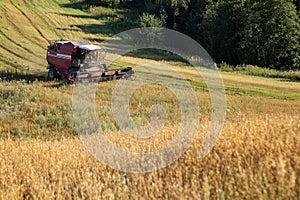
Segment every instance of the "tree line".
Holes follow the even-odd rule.
[[[299,4],[299,0],[196,0],[94,0],[84,0],[85,4],[91,6],[105,6],[115,8],[125,8],[141,14],[137,20],[140,27],[145,27],[154,26],[164,27],[177,30],[188,35],[200,43],[210,54],[216,62],[225,62],[233,65],[244,64],[250,64],[280,70],[300,70],[300,35]]]

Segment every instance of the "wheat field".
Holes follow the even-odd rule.
[[[249,199],[299,199],[300,180],[299,173],[300,169],[299,134],[300,128],[299,123],[299,116],[293,116],[285,114],[280,116],[267,114],[250,117],[240,114],[227,123],[220,140],[211,153],[203,159],[199,159],[199,151],[201,144],[201,138],[197,137],[191,148],[173,164],[161,170],[144,174],[138,174],[126,173],[111,169],[93,158],[86,150],[78,138],[65,138],[58,140],[44,140],[32,139],[14,140],[8,139],[0,141],[0,199],[98,199],[102,198],[113,199],[117,198],[126,199],[138,198],[151,199],[236,199],[244,198]],[[115,142],[126,146],[124,138],[117,134],[109,138]],[[200,129],[205,131],[205,126]]]
[[[111,168],[94,158],[86,149],[79,137],[73,123],[71,106],[73,86],[64,85],[54,82],[33,81],[29,83],[25,81],[1,81],[1,108],[0,173],[0,199],[137,199],[276,199],[300,199],[300,121],[299,92],[299,82],[283,82],[279,80],[222,73],[227,93],[227,115],[225,124],[220,138],[213,150],[204,158],[199,157],[200,149],[210,121],[209,101],[207,92],[201,85],[201,80],[197,80],[192,69],[186,67],[176,68],[188,77],[193,85],[198,98],[201,115],[199,129],[191,147],[174,163],[157,171],[140,174],[122,172]],[[103,127],[112,131],[106,135],[111,142],[128,151],[137,152],[153,151],[163,146],[172,140],[177,129],[176,119],[172,119],[172,111],[169,121],[162,132],[156,137],[141,141],[131,138],[109,126],[114,122],[108,114],[112,92],[116,82],[106,82],[98,85],[97,103],[101,109],[97,111],[99,120],[103,122]],[[141,98],[146,109],[153,103],[153,94],[159,94],[158,88],[144,88],[144,96],[132,97],[132,110],[146,115],[147,109],[139,110],[137,99]],[[171,101],[165,96],[166,109],[177,101]],[[133,117],[138,121],[140,115],[133,113]],[[249,86],[248,82],[256,84],[256,88]],[[282,95],[279,91],[286,91]],[[142,92],[136,91],[138,95]]]

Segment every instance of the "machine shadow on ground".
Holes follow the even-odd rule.
[[[26,74],[14,72],[1,72],[0,70],[0,79],[8,82],[15,81],[24,81],[28,83],[30,83],[36,81],[46,82],[47,81],[46,76],[46,74],[38,73],[40,74]]]

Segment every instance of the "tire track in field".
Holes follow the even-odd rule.
[[[18,26],[12,21],[6,12],[6,10],[2,9],[3,13],[4,16],[9,23],[19,34],[32,43],[40,47],[41,47],[41,44],[36,41],[37,40],[32,40],[31,38],[24,34],[22,32]]]
[[[13,68],[17,70],[26,71],[28,71],[28,68],[27,70],[22,68],[22,66],[20,64],[12,62],[13,61],[9,61],[3,58],[3,57],[0,53],[0,61],[7,65],[8,65]]]
[[[24,17],[28,20],[31,25],[39,34],[48,44],[49,41],[39,29],[33,22],[26,14],[26,13],[17,6],[14,4],[12,0],[10,0],[11,4],[20,12],[21,12]]]
[[[21,48],[38,57],[42,57],[41,56],[37,54],[30,49],[26,47],[25,47],[20,44],[16,42],[12,39],[10,38],[0,29],[0,34],[4,36],[7,40]]]
[[[25,72],[29,74],[32,74],[33,71],[29,68],[31,67],[27,65],[23,65],[13,61],[10,59],[5,58],[4,56],[0,54],[0,62],[1,62],[6,65],[7,65],[12,68],[16,70],[19,70],[21,72]],[[34,73],[34,75],[41,76],[45,76],[45,72],[44,72],[40,70],[36,70]],[[4,69],[0,71],[0,75],[1,77],[1,72],[3,73],[7,72],[11,72],[11,69]],[[3,65],[3,67],[7,67],[5,66]]]
[[[12,54],[17,57],[27,61],[38,65],[42,65],[42,63],[39,63],[35,61],[33,61],[25,57],[14,52],[8,48],[4,46],[1,44],[0,43],[0,48],[1,48]]]
[[[59,35],[56,29],[56,27],[57,27],[55,23],[50,20],[48,16],[44,15],[42,16],[37,12],[33,9],[30,10],[44,22],[42,23],[44,23],[49,27],[51,27],[51,29],[55,34],[57,36]],[[29,5],[28,0],[23,0],[23,3],[27,6],[25,7],[30,8],[30,3]],[[32,0],[29,1],[32,3]],[[46,18],[49,20],[44,19]]]

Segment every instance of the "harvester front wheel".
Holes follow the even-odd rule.
[[[49,68],[47,79],[49,80],[53,80],[58,78],[58,73],[56,69],[54,68]]]
[[[74,84],[76,79],[78,69],[73,67],[69,69],[68,72],[68,81],[70,84]]]

